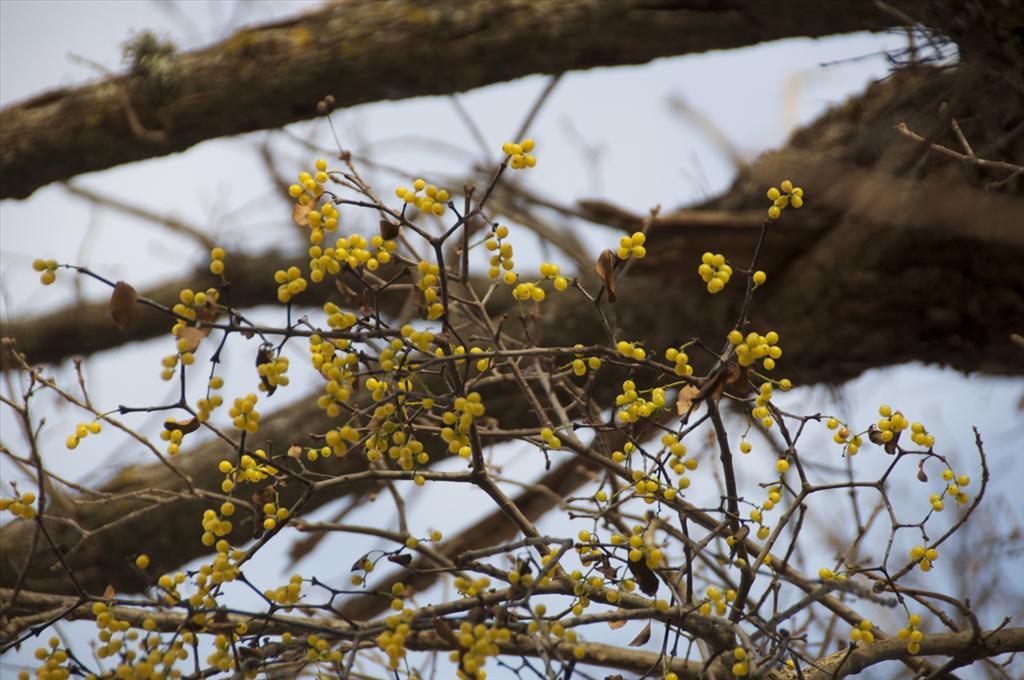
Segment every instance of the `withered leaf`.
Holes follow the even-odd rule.
[[[400,230],[400,225],[394,223],[386,219],[381,219],[379,225],[381,237],[387,240],[392,240],[398,237]]]
[[[116,326],[123,332],[128,332],[137,320],[139,314],[137,305],[138,295],[135,289],[124,281],[118,281],[113,290],[110,300],[110,314]]]
[[[654,596],[658,590],[659,584],[657,577],[644,560],[637,561],[629,561],[629,569],[643,592],[649,596]]]
[[[180,431],[184,434],[188,434],[197,430],[200,426],[200,422],[196,417],[180,420],[168,419],[164,424],[164,429],[171,432],[176,431]]]
[[[434,629],[438,636],[456,648],[460,648],[460,644],[451,627],[445,619],[438,617],[433,618]]]
[[[629,644],[629,646],[639,647],[645,645],[649,640],[651,636],[651,624],[649,621],[640,632]]]
[[[616,260],[616,255],[610,249],[606,249],[600,255],[595,266],[596,271],[607,290],[609,302],[615,303],[617,297],[617,289],[615,268]]]
[[[102,599],[109,600],[115,598],[117,593],[113,585],[109,584],[108,585],[103,592]]]
[[[742,378],[744,371],[737,363],[729,361],[724,370],[713,379],[714,384],[709,397],[717,404],[720,400],[722,395],[727,387],[737,382]]]
[[[359,293],[339,279],[335,279],[335,286],[342,295],[343,303],[347,306],[363,306],[366,302],[365,296]]]
[[[626,619],[620,619],[618,620],[612,620],[608,622],[608,626],[613,630],[619,629],[625,626],[627,622]],[[617,609],[616,613],[625,611],[621,609]]]
[[[211,327],[199,327],[187,326],[179,329],[177,337],[186,341],[185,351],[192,352],[196,350],[203,339],[209,335],[212,329]]]
[[[262,488],[254,492],[251,497],[253,505],[257,507],[261,507],[267,503],[274,500],[274,486],[270,485]]]
[[[413,558],[411,554],[405,553],[394,555],[390,555],[386,558],[391,562],[397,564],[401,566],[407,566],[411,563]]]
[[[693,406],[695,400],[700,393],[699,388],[691,385],[684,385],[679,391],[676,401],[676,405],[677,415],[683,415],[689,412]]]
[[[308,217],[308,213],[314,208],[314,201],[311,201],[305,205],[297,202],[294,206],[292,218],[295,223],[300,226],[308,226],[309,222]]]
[[[364,554],[353,563],[351,570],[352,571],[362,570],[364,562],[367,560],[369,553]]]

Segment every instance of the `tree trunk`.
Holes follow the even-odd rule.
[[[126,46],[134,51],[129,73],[82,86],[49,92],[1,110],[0,198],[23,198],[47,183],[125,163],[182,151],[206,139],[278,127],[317,116],[317,102],[330,92],[340,108],[380,100],[453,93],[536,73],[557,73],[600,66],[643,63],[658,57],[737,47],[792,36],[817,36],[861,30],[884,30],[900,20],[858,0],[831,0],[826,13],[813,0],[774,1],[769,11],[757,0],[706,1],[698,0],[490,0],[484,2],[393,0],[374,2],[346,0],[294,19],[243,30],[214,46],[175,56],[145,35]],[[919,3],[901,0],[892,4],[911,8]]]

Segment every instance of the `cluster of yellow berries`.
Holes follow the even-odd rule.
[[[761,425],[766,429],[770,428],[773,423],[767,404],[769,403],[773,395],[773,385],[769,382],[763,382],[759,389],[759,393],[755,399],[755,406],[751,412],[752,417],[760,422]],[[780,473],[786,471],[781,468]],[[745,454],[750,451],[744,451]]]
[[[49,285],[55,282],[56,276],[55,272],[59,265],[57,261],[53,259],[35,259],[32,264],[33,268],[36,272],[41,272],[40,280],[43,285]]]
[[[234,643],[238,640],[232,631],[230,635],[222,633],[215,634],[213,642],[215,650],[206,657],[206,662],[208,666],[224,672],[234,669],[236,664],[233,651]]]
[[[42,680],[65,680],[70,677],[71,668],[62,665],[69,661],[69,654],[64,650],[59,648],[60,644],[59,638],[55,636],[49,639],[47,647],[40,647],[35,650],[34,655],[37,660],[45,663],[36,670],[36,677]],[[28,678],[28,673],[24,671],[24,676]]]
[[[513,298],[521,302],[526,301],[533,300],[538,303],[542,302],[546,298],[546,293],[540,286],[530,282],[524,282],[516,285],[512,292]]]
[[[444,189],[439,189],[433,184],[427,184],[425,180],[418,178],[413,181],[413,191],[401,185],[395,191],[396,196],[408,204],[412,204],[422,212],[432,214],[438,217],[443,216],[446,210],[446,205],[450,198],[449,192]],[[422,190],[423,194],[418,194]]]
[[[831,430],[837,430],[833,436],[833,441],[838,444],[845,446],[846,453],[852,456],[857,454],[862,443],[862,439],[860,435],[855,435],[851,437],[850,427],[831,416],[826,422],[826,426]]]
[[[315,175],[304,171],[298,175],[298,183],[289,186],[289,193],[301,206],[307,206],[322,195],[324,191],[323,185],[328,179],[326,159],[317,159],[315,163]]]
[[[683,460],[687,454],[687,450],[686,446],[679,442],[677,435],[670,433],[666,433],[661,438],[661,442],[670,455],[668,465],[676,474],[683,475],[688,471],[693,471],[697,469],[698,465],[697,459],[693,458]],[[680,489],[688,488],[690,481],[685,477],[681,477],[678,483]]]
[[[220,292],[215,288],[210,288],[205,291],[194,291],[190,289],[183,289],[179,294],[179,302],[175,304],[172,310],[178,316],[191,320],[195,320],[200,312],[205,311],[206,307],[218,303]],[[185,327],[184,319],[179,318],[175,325],[175,329]],[[173,328],[171,333],[178,335]]]
[[[508,642],[511,638],[511,631],[506,628],[499,628],[494,624],[487,626],[481,623],[474,625],[467,621],[460,623],[458,635],[460,649],[452,651],[449,656],[450,661],[458,664],[457,677],[461,680],[483,680],[486,676],[484,666],[488,657],[495,656],[501,653],[497,642]]]
[[[927,572],[931,570],[934,562],[936,561],[939,555],[935,548],[926,548],[920,545],[912,548],[910,552],[911,559],[917,562],[922,572]]]
[[[759,359],[763,359],[762,363],[764,370],[774,370],[776,361],[782,356],[782,349],[778,344],[780,338],[777,332],[771,331],[763,335],[751,331],[745,336],[737,328],[728,333],[728,340],[734,345],[739,365],[745,367],[753,365]]]
[[[721,590],[714,586],[708,586],[706,590],[707,599],[699,606],[699,612],[705,616],[710,616],[713,610],[716,615],[721,616],[725,614],[729,603],[733,602],[736,597],[736,593],[734,589],[729,589],[723,594]]]
[[[870,643],[874,641],[873,625],[871,621],[867,619],[862,619],[850,632],[850,639],[855,642]]]
[[[306,214],[306,218],[312,231],[310,237],[310,241],[315,245],[320,244],[324,237],[323,231],[332,232],[336,231],[340,214],[335,204],[331,202],[326,202],[320,208],[320,210],[311,210]]]
[[[502,151],[509,157],[509,164],[512,169],[518,170],[535,167],[537,160],[530,152],[534,150],[535,146],[535,141],[531,138],[527,138],[518,143],[509,142],[505,142],[502,147]]]
[[[243,454],[237,468],[229,460],[221,460],[218,466],[219,471],[226,476],[220,487],[224,493],[230,493],[234,490],[236,483],[245,482],[255,483],[277,474],[277,468],[270,464],[266,452],[261,449],[256,449],[251,457],[249,454]]]
[[[217,539],[223,538],[231,533],[233,527],[231,521],[225,518],[233,515],[235,510],[234,504],[227,500],[221,507],[221,517],[214,509],[205,509],[202,519],[202,524],[203,532],[201,538],[202,544],[206,546],[212,546],[216,543]]]
[[[348,339],[326,340],[315,334],[309,338],[309,349],[313,367],[326,379],[325,393],[318,398],[318,406],[327,412],[330,417],[337,417],[341,412],[340,404],[346,402],[351,396],[356,379],[352,371],[358,363],[358,355],[347,350],[350,345]],[[355,322],[354,315],[346,315],[332,303],[326,303],[325,309],[337,310],[336,314],[330,314],[328,324],[333,320],[344,325],[350,321]]]
[[[910,424],[900,411],[894,411],[887,405],[882,405],[879,409],[879,415],[883,417],[877,422],[877,427],[880,431],[877,437],[881,442],[886,443],[892,441],[897,434],[908,428]]]
[[[646,350],[637,342],[631,342],[623,340],[616,343],[616,348],[619,353],[628,358],[638,361],[642,361],[646,359]]]
[[[943,496],[948,495],[956,500],[958,504],[963,505],[967,504],[971,497],[962,489],[970,483],[970,477],[966,475],[956,476],[952,469],[947,468],[942,474],[943,481],[949,482],[942,494],[934,494],[930,496],[929,500],[934,510],[940,512],[944,509]]]
[[[164,429],[160,432],[159,436],[161,440],[168,442],[167,453],[172,456],[177,455],[180,451],[180,447],[186,432],[176,420],[172,419],[167,419],[164,424]]]
[[[614,462],[618,463],[622,463],[626,461],[636,449],[636,446],[631,442],[626,442],[624,445],[622,450],[613,451],[611,457]]]
[[[934,445],[934,437],[928,433],[923,424],[917,422],[911,423],[911,438],[913,442],[930,450]]]
[[[249,433],[254,433],[258,430],[260,414],[254,409],[258,399],[255,394],[251,393],[244,397],[236,398],[233,406],[229,410],[229,414],[236,429],[245,431]]]
[[[17,517],[32,520],[36,515],[36,510],[34,506],[36,495],[31,492],[25,492],[14,498],[6,498],[0,499],[0,512],[8,511]]]
[[[278,522],[285,521],[288,517],[289,513],[287,508],[281,506],[271,501],[269,501],[263,504],[263,527],[268,532],[276,526]]]
[[[307,281],[301,276],[301,271],[298,267],[293,265],[286,270],[277,270],[274,275],[275,282],[279,284],[277,296],[279,301],[283,303],[287,303],[291,301],[293,297],[297,295],[306,289],[308,285]]]
[[[921,617],[915,613],[908,616],[908,626],[900,629],[897,634],[898,639],[904,640],[908,641],[906,649],[912,654],[918,654],[920,651],[920,643],[924,636],[918,628],[921,622]]]
[[[612,544],[618,546],[623,545],[628,546],[629,551],[627,556],[630,562],[639,562],[643,559],[647,566],[653,569],[661,566],[664,558],[662,551],[656,547],[645,543],[643,534],[646,529],[641,525],[634,525],[628,538],[620,534],[613,534],[610,539]]]
[[[452,411],[445,412],[442,416],[443,427],[441,431],[441,437],[448,445],[449,452],[456,453],[461,457],[468,459],[472,454],[469,438],[469,433],[475,419],[482,417],[485,413],[485,407],[478,392],[471,392],[465,397],[459,397],[455,399]]]
[[[422,352],[427,353],[434,340],[434,334],[428,330],[418,331],[409,324],[404,324],[400,330],[401,336],[406,339],[414,346]]]
[[[280,355],[277,358],[271,358],[268,362],[257,364],[257,371],[261,381],[259,387],[260,391],[272,392],[279,386],[287,386],[290,380],[286,374],[289,367],[289,361],[287,357]]]
[[[420,261],[417,266],[420,277],[417,286],[423,294],[425,303],[427,307],[427,320],[435,320],[441,318],[445,312],[443,304],[439,300],[439,275],[440,271],[438,265],[424,261]]]
[[[705,252],[702,256],[702,261],[698,268],[698,273],[707,286],[708,293],[715,294],[721,291],[731,278],[733,270],[730,265],[726,263],[725,257],[721,254],[717,254],[709,252]]]
[[[737,646],[733,652],[734,662],[731,669],[733,674],[738,677],[744,677],[750,674],[750,666],[748,660],[748,656],[744,648]]]
[[[387,656],[387,665],[390,670],[395,671],[401,663],[402,658],[406,657],[406,639],[412,631],[408,622],[413,620],[411,615],[407,616],[408,621],[401,621],[402,617],[389,617],[385,623],[389,630],[382,631],[377,637],[377,645]]]
[[[542,263],[540,266],[540,275],[547,279],[551,279],[556,290],[563,291],[567,289],[570,281],[565,277],[560,275],[560,269],[558,265],[551,263]]]
[[[830,581],[845,582],[848,578],[847,574],[842,572],[837,572],[829,568],[821,568],[818,572],[819,577],[824,581]]]
[[[118,620],[110,608],[105,603],[97,602],[92,605],[92,611],[96,618],[96,625],[99,630],[98,639],[104,643],[96,648],[95,652],[97,657],[102,659],[119,654],[122,650],[126,641],[137,637],[137,633],[130,631],[130,623],[125,620]]]
[[[336,668],[343,659],[343,653],[338,649],[331,650],[329,641],[311,633],[306,639],[307,647],[304,657],[304,660],[309,663],[321,662],[333,664]],[[318,677],[325,677],[324,675],[318,673]]]
[[[767,196],[773,203],[768,210],[769,219],[779,219],[782,210],[791,205],[794,208],[799,209],[803,204],[803,189],[799,187],[795,187],[790,180],[785,180],[781,183],[779,188],[772,187],[767,191]]]
[[[625,260],[631,257],[638,259],[643,259],[646,255],[646,247],[645,249],[646,235],[642,232],[636,232],[629,236],[624,236],[620,238],[616,254],[620,260]]]
[[[212,411],[220,407],[223,403],[223,399],[221,395],[217,394],[209,394],[209,396],[198,400],[197,405],[197,419],[200,423],[208,421]],[[224,384],[223,378],[219,376],[211,376],[208,383],[210,390],[217,390],[222,388]]]
[[[75,449],[82,439],[86,438],[90,434],[98,434],[102,429],[102,424],[98,421],[93,421],[87,424],[85,423],[77,423],[74,435],[69,436],[66,441],[66,447],[69,449]]]
[[[210,271],[215,275],[221,275],[225,270],[224,257],[225,259],[225,252],[223,248],[219,247],[215,247],[210,251],[211,262],[209,266]]]
[[[497,280],[500,276],[506,284],[511,285],[517,281],[518,276],[514,270],[513,251],[512,243],[504,242],[509,233],[509,228],[503,225],[493,226],[493,236],[485,242],[486,249],[493,254],[490,256],[488,274],[492,280]]]
[[[178,590],[178,586],[183,584],[186,580],[186,575],[182,572],[178,572],[172,576],[168,574],[162,575],[158,580],[158,585],[160,589],[164,591],[163,602],[169,606],[174,606],[183,600]],[[95,615],[97,612],[97,608],[95,604],[92,609]],[[101,620],[98,616],[96,625],[100,626]]]
[[[598,357],[594,356],[588,357],[584,357],[581,353],[577,353],[571,364],[574,375],[581,377],[585,376],[588,370],[596,370],[600,368],[602,364],[602,360]],[[578,344],[574,347],[582,348],[582,344]]]
[[[301,596],[302,586],[302,576],[295,574],[290,577],[288,585],[279,587],[275,589],[264,591],[264,595],[270,600],[278,604],[288,607],[297,604]]]
[[[652,390],[650,401],[638,393],[634,380],[625,380],[622,385],[622,392],[616,397],[615,404],[621,408],[617,416],[620,421],[627,423],[634,423],[641,417],[648,417],[659,409],[665,408],[666,402],[664,389],[659,387]]]
[[[561,448],[562,442],[553,429],[549,427],[545,427],[541,429],[540,435],[545,447],[552,450],[557,450]]]
[[[669,361],[675,363],[674,370],[677,376],[689,376],[693,374],[693,367],[688,363],[689,358],[685,351],[687,345],[683,345],[677,348],[668,348],[665,352],[665,358]]]

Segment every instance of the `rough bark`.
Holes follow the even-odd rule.
[[[787,0],[773,3],[769,12],[756,0],[733,0],[723,3],[700,0],[492,0],[485,2],[394,0],[371,2],[348,0],[288,21],[242,30],[217,45],[173,56],[137,41],[129,72],[86,85],[52,91],[1,110],[0,198],[23,198],[47,183],[125,163],[178,152],[207,139],[281,126],[316,116],[316,103],[330,92],[341,108],[378,100],[453,93],[526,75],[644,62],[659,57],[737,47],[790,36],[818,36],[860,30],[883,30],[900,20],[858,0],[833,0],[825,13],[812,0]],[[903,0],[892,4],[908,8],[922,4]]]

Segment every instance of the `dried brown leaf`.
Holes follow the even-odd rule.
[[[652,627],[649,621],[640,632],[629,644],[629,646],[638,647],[645,645],[650,640]]]
[[[179,329],[177,337],[186,341],[185,351],[194,352],[198,347],[202,340],[209,335],[212,329],[211,327],[199,327],[187,326]]]
[[[394,223],[386,219],[381,219],[379,225],[381,237],[387,240],[392,240],[398,237],[400,232],[400,225]]]
[[[180,431],[184,434],[192,433],[198,429],[200,425],[200,422],[196,417],[180,420],[168,419],[164,424],[165,430],[173,432],[174,431]]]
[[[642,591],[649,596],[654,596],[658,590],[659,582],[657,577],[649,566],[643,560],[635,561],[630,560],[628,564],[629,569],[636,581]]]
[[[293,208],[293,221],[300,226],[308,226],[309,222],[308,217],[308,213],[313,209],[314,201],[311,201],[305,205],[297,202]]]
[[[689,412],[693,407],[693,405],[700,393],[699,388],[691,385],[686,385],[680,389],[677,397],[676,404],[677,415],[683,415]]]
[[[626,625],[626,619],[620,619],[616,620],[612,620],[608,622],[608,626],[613,630],[618,630]],[[625,611],[621,609],[617,609],[615,613],[623,612]]]
[[[335,279],[335,286],[342,295],[343,303],[347,306],[361,306],[366,304],[365,296],[356,291],[339,279]]]
[[[600,255],[595,266],[596,271],[603,283],[608,293],[608,300],[613,303],[617,300],[617,289],[615,268],[616,260],[616,255],[610,250],[606,248]]]
[[[386,558],[391,562],[397,564],[401,566],[406,567],[412,562],[413,558],[411,554],[405,553],[394,555],[390,555]]]
[[[139,315],[137,304],[138,294],[132,286],[123,281],[118,281],[113,290],[110,300],[110,314],[116,326],[123,332],[128,332],[137,320]]]
[[[115,598],[117,594],[116,590],[113,585],[109,584],[108,585],[103,592],[102,599],[109,600]]]

